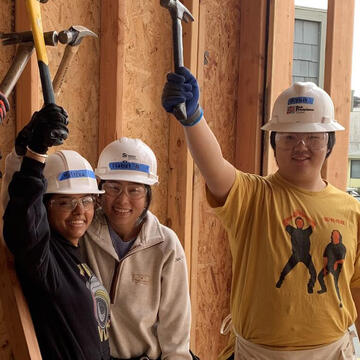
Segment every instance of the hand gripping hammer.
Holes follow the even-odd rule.
[[[168,9],[170,13],[172,20],[173,49],[175,71],[180,67],[184,67],[183,54],[182,27],[182,21],[183,19],[186,23],[194,21],[194,19],[192,15],[186,7],[178,0],[160,0],[160,5]],[[186,108],[185,103],[181,103],[174,107],[173,113],[176,118],[181,121],[185,121],[187,119]]]

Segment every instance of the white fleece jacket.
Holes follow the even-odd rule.
[[[161,360],[192,360],[189,350],[190,326],[190,303],[186,262],[184,251],[175,233],[167,227],[161,224],[156,217],[149,211],[139,234],[128,254],[120,262],[111,240],[106,219],[102,209],[98,209],[92,223],[80,244],[83,253],[86,258],[87,262],[109,292],[111,299],[111,317],[110,340],[111,356],[124,359],[146,354],[152,359],[156,359],[161,355]]]

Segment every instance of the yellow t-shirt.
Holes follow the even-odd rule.
[[[356,310],[350,291],[350,287],[360,287],[359,249],[358,244],[360,226],[360,203],[349,195],[328,184],[324,190],[317,192],[310,192],[294,186],[282,178],[278,173],[265,177],[237,172],[236,179],[224,206],[214,209],[227,230],[233,262],[232,268],[233,274],[231,300],[231,309],[233,325],[237,333],[253,343],[293,350],[305,349],[330,343],[340,338],[356,318]]]

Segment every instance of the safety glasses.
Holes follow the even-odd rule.
[[[283,149],[288,150],[292,149],[296,146],[301,142],[307,147],[311,150],[318,150],[322,149],[327,146],[328,140],[328,133],[323,132],[321,133],[276,133],[275,140],[276,146]]]
[[[119,183],[106,182],[102,185],[102,189],[105,190],[105,195],[112,197],[117,197],[121,195],[123,193],[125,193],[128,198],[133,200],[137,200],[142,198],[146,196],[147,191],[144,185],[140,184],[131,184],[123,185]]]
[[[54,208],[58,209],[59,211],[66,212],[71,212],[76,209],[77,206],[82,206],[85,210],[89,210],[94,208],[95,198],[92,196],[88,195],[80,198],[61,198],[53,199],[49,201],[49,205]]]

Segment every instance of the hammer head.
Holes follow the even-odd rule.
[[[188,9],[178,0],[160,0],[160,5],[168,9],[172,17],[175,17],[180,20],[184,20],[186,23],[194,21],[194,19],[192,15]]]
[[[77,25],[73,26],[71,26],[68,30],[64,30],[60,32],[59,31],[58,37],[59,41],[63,44],[67,44],[71,46],[76,46],[80,44],[83,38],[89,36],[94,37],[98,37],[96,34],[87,28],[83,26]]]

